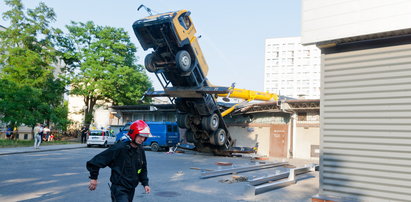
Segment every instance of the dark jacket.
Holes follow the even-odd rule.
[[[143,186],[148,186],[147,167],[145,152],[141,144],[136,148],[131,147],[129,142],[120,142],[115,144],[111,147],[97,155],[87,162],[87,168],[90,173],[90,179],[98,179],[99,169],[108,166],[112,169],[111,174],[110,180],[113,184],[122,186],[128,189],[135,188],[140,181]]]

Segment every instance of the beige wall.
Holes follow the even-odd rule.
[[[69,112],[68,117],[72,122],[73,120],[73,126],[72,124],[71,128],[81,128],[84,118],[83,110],[85,105],[84,104],[83,98],[79,96],[75,96],[71,95],[68,98],[68,108]]]
[[[32,131],[31,127],[24,126],[20,126],[19,128],[18,126],[18,131],[19,135],[18,139],[23,140],[29,140],[33,139]],[[5,139],[6,137],[5,133],[6,128],[4,128],[3,131],[0,132],[0,139]],[[24,139],[25,134],[27,134],[27,139]],[[15,137],[16,139],[16,136]]]
[[[257,141],[259,144],[258,153],[256,154],[264,156],[269,156],[270,143],[269,141],[270,127],[247,127],[233,126],[229,126],[228,129],[232,138],[236,140],[236,142],[235,146],[252,147],[254,147]]]
[[[320,143],[320,128],[318,127],[298,127],[297,125],[296,130],[296,137],[294,141],[294,158],[307,159],[318,159],[318,157],[311,157],[311,145],[319,145]]]
[[[74,96],[70,95],[68,98],[68,103],[69,113],[68,117],[71,121],[75,122],[70,126],[70,128],[75,129],[80,129],[83,123],[84,119],[84,112],[85,105],[82,97],[78,96]],[[108,126],[111,124],[109,119],[110,117],[110,112],[108,108],[111,104],[102,102],[98,102],[99,107],[95,107],[94,116],[94,120],[91,127],[94,128],[98,129],[102,127],[106,128]]]

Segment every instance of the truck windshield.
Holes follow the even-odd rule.
[[[127,124],[123,127],[122,131],[127,131],[127,133],[130,129],[130,125],[132,124]]]
[[[188,17],[187,13],[182,13],[184,14],[180,15],[178,19],[180,23],[186,30],[190,28],[191,24],[190,18]]]

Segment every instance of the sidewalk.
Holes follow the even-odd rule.
[[[60,145],[54,145],[40,146],[40,149],[35,149],[32,147],[24,147],[4,148],[0,148],[0,155],[4,155],[17,154],[23,153],[42,152],[48,151],[65,150],[70,149],[85,148],[86,146],[86,144],[64,144]]]

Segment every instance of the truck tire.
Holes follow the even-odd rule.
[[[154,142],[151,144],[151,151],[155,152],[159,151],[160,147],[158,143]]]
[[[188,128],[190,127],[189,122],[189,115],[187,114],[177,114],[177,123],[178,127],[183,128]]]
[[[218,146],[223,146],[227,141],[227,134],[225,130],[221,128],[220,128],[216,130],[210,138],[210,143]]]
[[[190,69],[191,65],[192,62],[190,61],[192,60],[190,54],[185,50],[180,50],[176,55],[176,64],[178,69],[183,72],[186,72]]]
[[[156,58],[154,54],[152,53],[151,53],[146,56],[144,61],[146,70],[149,72],[154,73],[157,69],[156,65],[155,67],[155,62]]]
[[[218,129],[219,123],[219,116],[215,113],[211,114],[213,115],[203,117],[202,120],[202,124],[203,128],[211,132],[216,131]]]
[[[185,133],[186,138],[187,142],[192,143],[193,143],[197,142],[194,136],[194,134],[192,130],[187,130]]]

